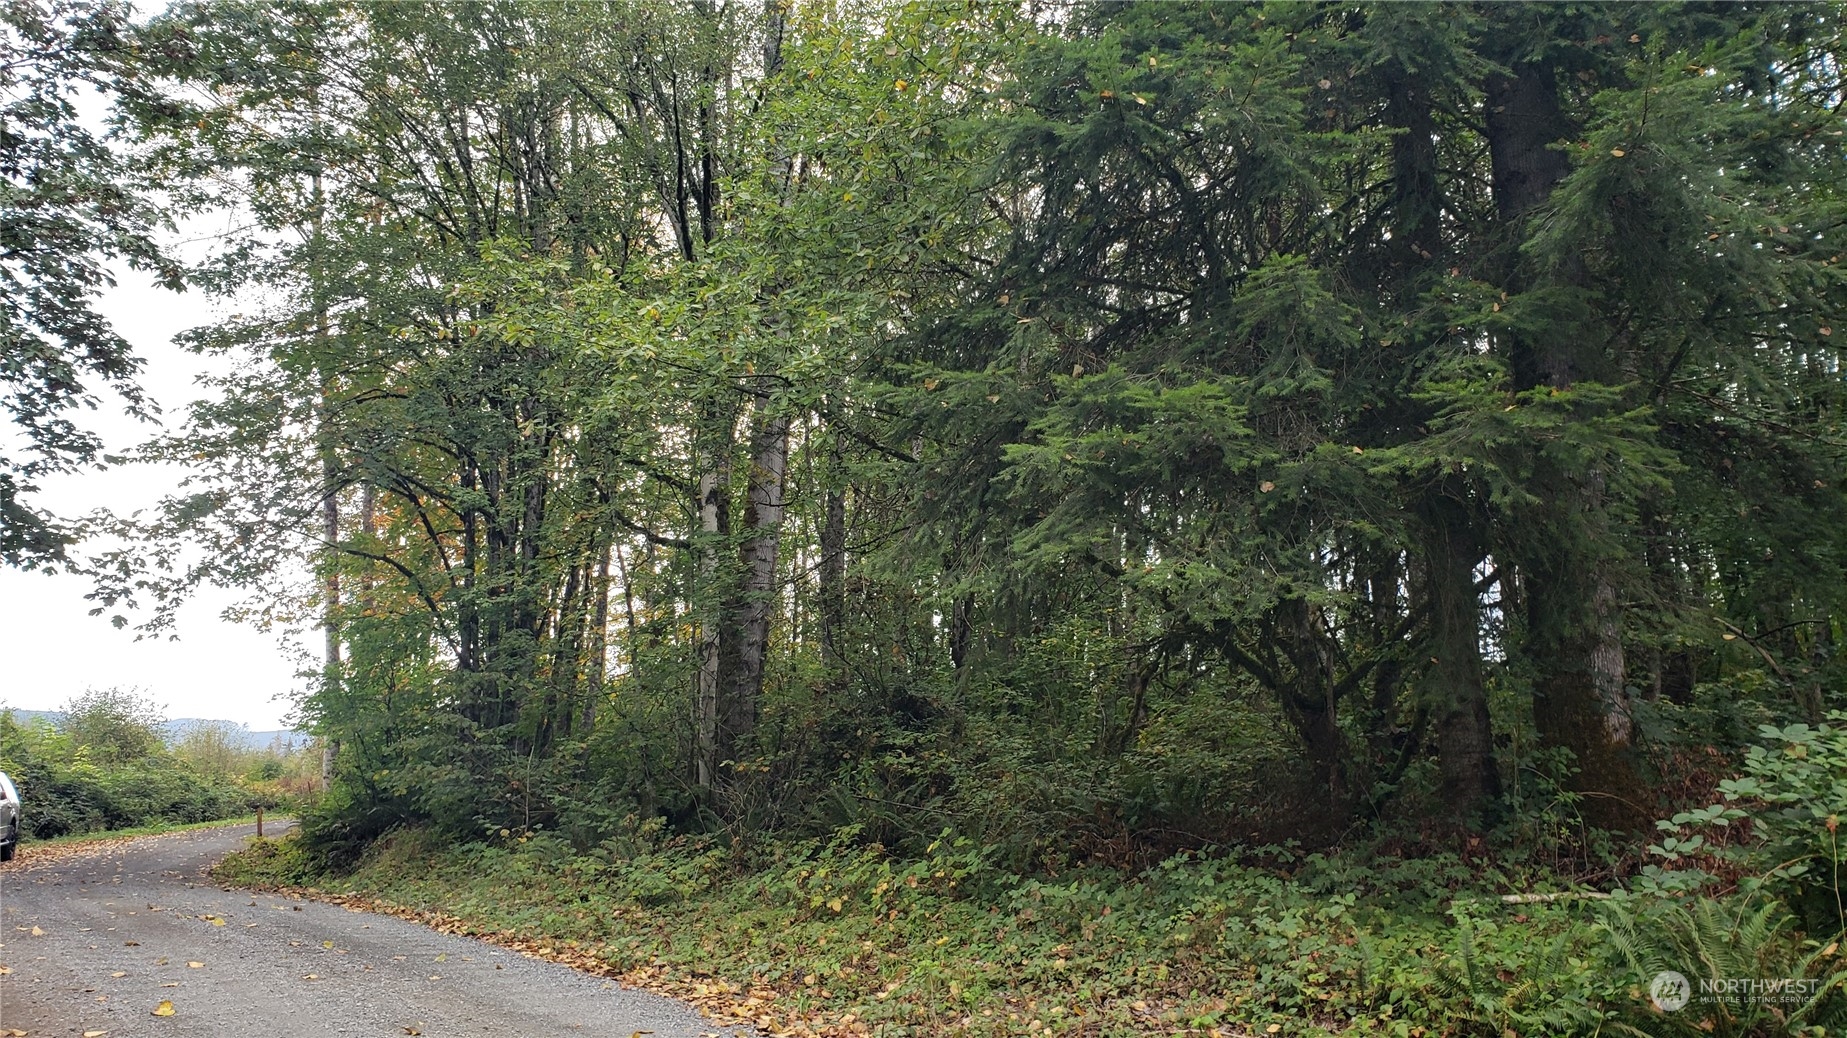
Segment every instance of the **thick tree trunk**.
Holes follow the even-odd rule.
[[[1331,815],[1345,815],[1349,809],[1351,801],[1351,785],[1348,779],[1345,741],[1338,722],[1338,714],[1329,702],[1314,700],[1298,700],[1285,696],[1285,714],[1302,742],[1310,764],[1315,786],[1327,795],[1326,807]]]
[[[1542,577],[1528,570],[1527,648],[1538,669],[1533,712],[1544,744],[1570,749],[1578,769],[1571,787],[1585,798],[1583,808],[1586,819],[1604,827],[1629,828],[1646,822],[1649,812],[1633,751],[1633,725],[1625,683],[1625,660],[1620,634],[1621,617],[1613,583],[1594,573],[1551,572]]]
[[[1493,754],[1492,731],[1480,658],[1480,608],[1474,572],[1482,557],[1463,507],[1439,498],[1426,506],[1423,525],[1423,597],[1429,609],[1429,667],[1424,676],[1424,702],[1433,721],[1443,799],[1465,818],[1479,820],[1500,793],[1499,775]]]
[[[1607,558],[1610,522],[1600,472],[1568,472],[1542,465],[1533,489],[1550,505],[1546,543],[1518,559],[1526,594],[1527,656],[1534,668],[1534,714],[1543,744],[1570,749],[1578,768],[1569,784],[1582,797],[1585,818],[1600,827],[1629,828],[1646,822],[1645,787],[1632,749],[1633,729],[1626,688],[1620,599]],[[1508,231],[1503,262],[1509,290],[1527,289],[1516,251],[1527,236],[1519,231],[1569,172],[1569,160],[1554,144],[1576,135],[1560,104],[1558,70],[1544,63],[1513,62],[1509,74],[1490,77],[1486,85],[1487,121],[1496,208]],[[1596,377],[1602,364],[1597,348],[1574,328],[1560,326],[1511,340],[1509,356],[1517,387],[1567,389],[1579,378]]]
[[[1401,586],[1405,563],[1403,554],[1394,549],[1374,563],[1366,578],[1369,621],[1368,639],[1379,659],[1371,675],[1366,726],[1373,767],[1389,769],[1391,760],[1400,755],[1403,732],[1398,723],[1400,687],[1405,669],[1404,658],[1392,649],[1404,619]]]
[[[1288,640],[1287,651],[1297,670],[1292,686],[1281,690],[1286,715],[1304,743],[1318,786],[1326,791],[1331,815],[1345,814],[1350,808],[1353,791],[1344,734],[1340,727],[1333,668],[1314,606],[1304,598],[1292,598],[1278,604],[1277,632]]]

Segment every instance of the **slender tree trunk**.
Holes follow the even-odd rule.
[[[952,665],[959,673],[967,665],[973,641],[973,615],[975,607],[975,598],[971,591],[956,596],[952,606],[949,645]]]
[[[343,666],[340,621],[342,587],[339,567],[340,511],[338,496],[340,468],[333,413],[336,402],[333,374],[323,372],[321,378],[316,434],[321,480],[321,534],[322,538],[324,631],[323,696],[335,697],[343,679]],[[323,350],[329,349],[331,334],[330,310],[322,283],[324,275],[324,190],[319,172],[312,176],[311,190],[314,204],[312,243],[315,256],[311,272],[317,338]],[[323,790],[330,786],[339,746],[337,740],[329,739],[322,744],[321,783]],[[318,93],[313,99],[318,124]]]
[[[610,558],[619,548],[606,542],[598,553],[592,589],[592,612],[583,685],[583,695],[578,731],[586,738],[593,734],[598,702],[602,697],[607,676],[609,607],[611,588]],[[629,619],[631,633],[634,621],[631,604]],[[625,595],[631,593],[625,586]]]
[[[729,462],[723,450],[713,454],[698,484],[698,508],[700,519],[700,595],[705,598],[704,619],[699,632],[698,666],[695,678],[694,780],[697,788],[708,793],[716,787],[720,762],[722,666],[725,656],[726,601],[719,586],[724,577],[721,555],[722,543],[729,533]]]
[[[831,435],[828,462],[828,486],[825,492],[823,521],[820,533],[820,559],[818,571],[820,646],[823,666],[830,682],[838,682],[842,665],[841,643],[845,614],[846,514],[845,488],[841,484],[843,461],[839,437]]]
[[[722,718],[722,749],[734,753],[755,728],[764,684],[771,616],[776,605],[780,534],[784,516],[790,421],[773,398],[760,398],[752,436],[752,463],[747,482],[743,523],[746,538],[741,549],[742,588],[737,628],[739,636],[734,688]]]

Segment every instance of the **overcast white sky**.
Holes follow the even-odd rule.
[[[214,590],[201,593],[181,610],[175,631],[180,640],[135,640],[133,631],[114,629],[106,616],[89,617],[88,582],[73,576],[18,572],[0,566],[0,706],[53,710],[87,688],[125,687],[165,706],[167,716],[230,720],[260,731],[282,728],[302,684],[296,677],[298,644],[270,633],[226,621],[219,615],[244,595]],[[169,426],[182,422],[186,404],[204,394],[194,379],[219,362],[193,355],[171,344],[174,334],[212,319],[215,304],[196,292],[177,295],[154,287],[144,278],[129,271],[103,301],[102,310],[148,363],[139,381],[163,409]],[[131,466],[43,479],[36,501],[58,514],[75,517],[102,506],[123,514],[152,505],[177,485],[182,473],[167,467]],[[159,430],[122,415],[118,401],[106,393],[102,407],[77,416],[81,425],[101,432],[112,451],[144,441]]]

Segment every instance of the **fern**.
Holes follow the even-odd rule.
[[[1819,1026],[1831,1033],[1847,1016],[1847,999],[1841,994],[1847,971],[1837,970],[1836,945],[1806,950],[1795,930],[1795,919],[1783,904],[1774,900],[1743,906],[1701,897],[1685,903],[1669,902],[1643,907],[1634,902],[1612,902],[1600,924],[1615,952],[1641,985],[1663,971],[1677,971],[1694,983],[1695,997],[1687,1006],[1671,1013],[1658,1010],[1641,994],[1612,1021],[1610,1033],[1649,1038],[1712,1036],[1720,1038],[1816,1034]],[[1798,1002],[1784,1002],[1746,995],[1728,997],[1700,991],[1701,979],[1753,980],[1778,978],[1814,979],[1821,982]]]
[[[1602,1022],[1606,1014],[1582,1001],[1559,997],[1560,989],[1574,986],[1563,982],[1584,967],[1570,957],[1570,938],[1563,934],[1551,940],[1514,975],[1506,979],[1482,959],[1476,925],[1466,912],[1456,911],[1459,941],[1452,956],[1431,966],[1432,985],[1437,993],[1460,1010],[1453,1018],[1459,1032],[1499,1037],[1508,1033],[1544,1035],[1592,1033]]]

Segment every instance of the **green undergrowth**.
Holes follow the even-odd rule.
[[[547,833],[455,848],[422,831],[401,831],[377,843],[353,871],[327,874],[294,839],[261,843],[221,865],[219,878],[240,883],[315,887],[453,915],[480,931],[512,933],[676,982],[719,981],[737,992],[775,992],[777,1030],[890,1035],[1081,1033],[1087,1035],[1216,1034],[1463,1036],[1592,1034],[1618,1014],[1634,1017],[1641,980],[1616,952],[1602,924],[1610,906],[1569,895],[1551,901],[1509,905],[1499,895],[1531,884],[1454,856],[1399,860],[1366,854],[1277,856],[1275,865],[1244,864],[1207,856],[1180,856],[1137,876],[1096,869],[1034,879],[999,869],[978,846],[944,839],[917,860],[898,860],[846,830],[831,841],[773,843],[741,851],[690,838],[663,839],[643,826],[581,855]]]

